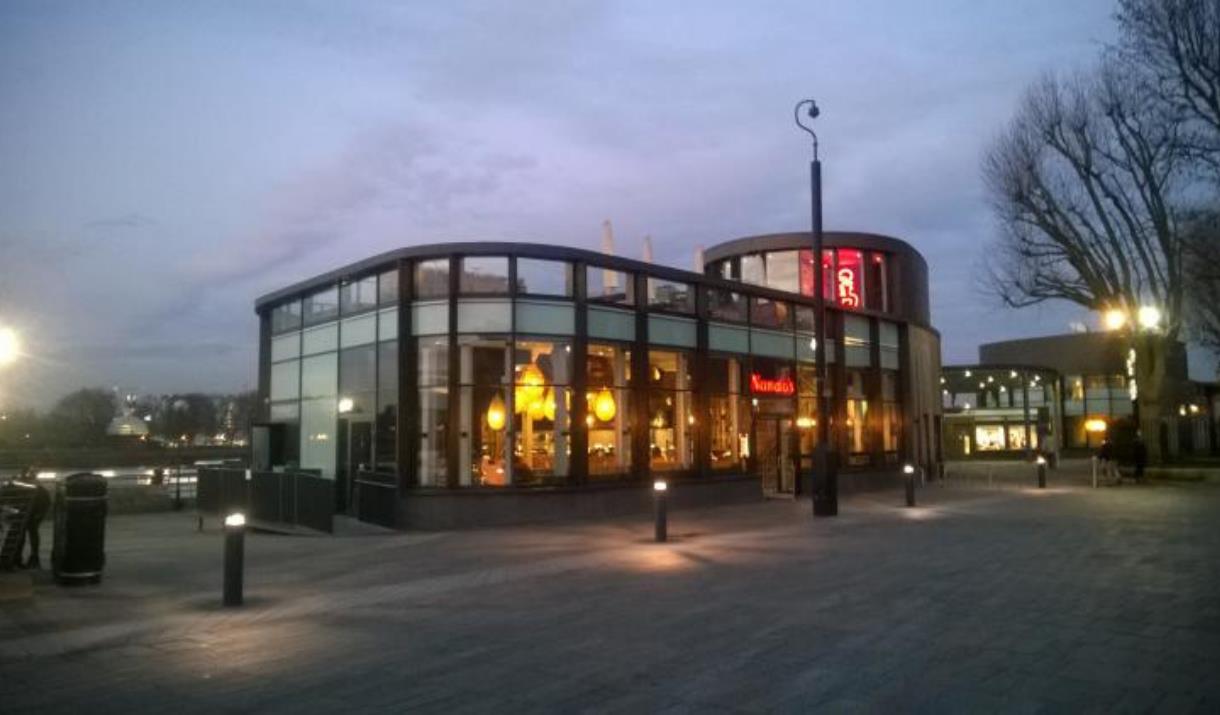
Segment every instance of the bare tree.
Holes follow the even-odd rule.
[[[1190,316],[1191,335],[1200,343],[1220,355],[1220,210],[1198,212],[1188,220],[1184,238],[1184,264],[1187,286],[1187,300]]]
[[[1166,106],[1188,122],[1181,141],[1183,148],[1214,171],[1220,172],[1220,0],[1121,0],[1117,16],[1121,37],[1118,53],[1125,63],[1148,73],[1152,79],[1151,88]]]
[[[1122,309],[1133,317],[1144,304],[1155,304],[1162,310],[1164,330],[1157,338],[1137,341],[1137,378],[1140,390],[1141,420],[1148,424],[1160,417],[1168,344],[1181,330],[1183,311],[1182,253],[1177,196],[1184,187],[1187,162],[1180,148],[1182,121],[1127,67],[1109,60],[1095,72],[1068,80],[1045,76],[1026,93],[1020,111],[984,157],[984,178],[1001,230],[996,250],[989,252],[988,266],[993,288],[1009,306],[1022,307],[1049,300],[1067,300],[1091,310]]]

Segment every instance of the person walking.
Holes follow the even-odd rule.
[[[1144,481],[1145,472],[1148,456],[1147,446],[1143,439],[1142,432],[1137,432],[1133,447],[1134,476],[1137,484],[1142,484]]]
[[[27,520],[25,539],[30,547],[30,555],[22,564],[23,568],[32,569],[41,568],[40,553],[40,526],[51,506],[51,497],[49,492],[37,479],[37,474],[35,468],[29,467],[22,478],[23,483],[34,489],[34,497]],[[18,554],[18,562],[22,555]]]
[[[1115,458],[1114,447],[1108,437],[1105,437],[1099,449],[1097,456],[1100,464],[1103,481],[1113,478],[1115,484],[1121,484],[1121,478],[1118,473]]]

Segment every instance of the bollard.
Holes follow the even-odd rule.
[[[916,505],[915,496],[915,467],[910,464],[905,464],[903,470],[905,481],[905,498],[907,507],[913,507]]]
[[[1045,457],[1040,455],[1036,458],[1037,470],[1038,488],[1042,489],[1046,488],[1046,483],[1047,461]]]
[[[245,520],[244,513],[234,513],[227,516],[224,521],[224,571],[223,602],[225,606],[240,606],[243,601],[244,546]]]
[[[667,541],[667,494],[668,486],[665,481],[658,480],[654,482],[655,528],[655,541],[659,543]]]

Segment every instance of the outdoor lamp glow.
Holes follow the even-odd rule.
[[[1117,308],[1113,308],[1106,311],[1103,315],[1103,323],[1106,329],[1112,331],[1116,331],[1122,329],[1127,323],[1128,318],[1127,314],[1124,310]]]
[[[1037,456],[1035,461],[1039,466],[1046,465],[1047,461],[1045,457],[1041,455]]]
[[[1092,433],[1102,433],[1107,431],[1107,424],[1105,420],[1096,418],[1087,420],[1084,425],[1086,431]]]
[[[1138,321],[1140,326],[1146,329],[1155,329],[1159,326],[1162,317],[1161,312],[1156,306],[1141,306],[1138,312]]]
[[[20,342],[16,332],[12,328],[0,326],[0,367],[10,364],[16,360],[19,354],[20,346]]]
[[[243,513],[239,512],[235,512],[226,516],[223,524],[227,527],[243,527],[246,523],[246,519]]]
[[[354,403],[352,399],[347,397],[338,399],[337,410],[340,414],[350,413],[354,408]]]
[[[667,482],[662,480],[654,481],[653,488],[655,492],[663,492],[667,491],[668,487]]]
[[[916,468],[910,463],[904,465],[903,469],[903,473],[909,475],[914,474]]]

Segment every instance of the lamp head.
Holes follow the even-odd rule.
[[[816,119],[820,114],[820,110],[817,105],[815,101],[809,100],[809,106],[807,112],[807,116],[811,119]]]

